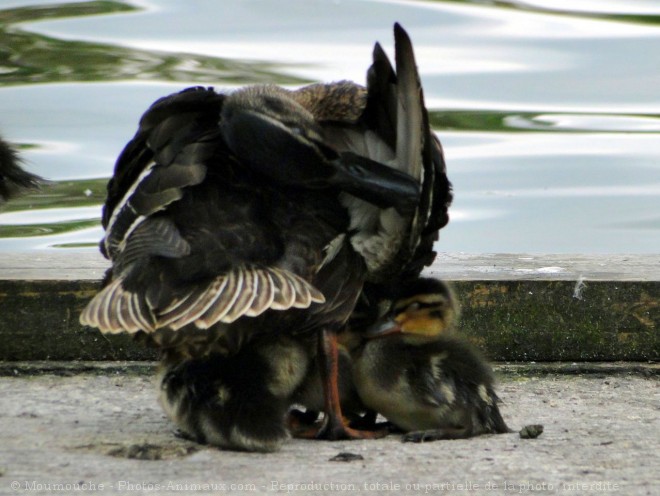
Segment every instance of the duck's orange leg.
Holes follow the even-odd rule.
[[[366,431],[350,428],[342,415],[338,385],[338,351],[336,334],[329,330],[324,330],[319,333],[318,357],[325,402],[325,415],[320,428],[296,434],[297,437],[313,437],[319,439],[333,440],[348,439],[368,439],[379,438],[388,434],[387,430],[372,431]]]

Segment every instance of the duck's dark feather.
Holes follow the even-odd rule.
[[[346,81],[325,85],[314,85],[295,91],[295,98],[310,110],[323,129],[326,140],[336,150],[354,153],[383,164],[414,178],[420,190],[412,209],[390,209],[371,198],[358,195],[344,195],[343,202],[350,212],[354,235],[351,240],[352,245],[365,259],[368,269],[367,280],[381,284],[394,280],[415,278],[423,268],[434,260],[433,244],[438,238],[438,231],[448,223],[448,208],[452,199],[451,186],[447,178],[443,151],[438,139],[431,131],[420,80],[410,39],[400,25],[394,24],[396,73],[379,43],[375,45],[372,64],[367,75],[367,89]],[[333,101],[334,105],[327,107],[314,99],[320,95],[324,101]],[[389,183],[386,189],[390,194],[398,188]],[[353,193],[345,188],[345,193]]]

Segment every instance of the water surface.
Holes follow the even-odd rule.
[[[660,5],[652,0],[533,0],[522,2],[341,0],[239,1],[103,1],[5,0],[0,9],[0,132],[19,146],[28,169],[52,180],[52,185],[5,205],[0,212],[0,251],[56,250],[95,250],[102,233],[99,223],[105,185],[119,152],[135,132],[140,115],[158,97],[197,83],[230,89],[239,85],[268,82],[294,87],[316,81],[350,79],[363,83],[375,39],[392,54],[392,23],[399,20],[412,36],[434,128],[443,142],[455,196],[450,225],[442,232],[438,249],[451,252],[616,253],[657,253],[660,248],[660,74],[657,55],[660,51]]]

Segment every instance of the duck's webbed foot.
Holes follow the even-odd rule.
[[[311,425],[303,426],[299,424],[294,425],[291,430],[293,437],[304,439],[339,440],[366,439],[375,439],[383,437],[389,434],[389,429],[383,428],[377,424],[369,428],[353,427],[353,423],[343,418],[341,422],[336,422],[325,415],[324,419]]]
[[[316,434],[316,438],[320,439],[335,440],[370,439],[377,439],[387,436],[390,431],[386,428],[377,428],[375,424],[368,426],[362,426],[358,424],[355,428],[352,424],[342,417],[337,421],[337,417],[328,415]]]
[[[363,439],[381,437],[387,435],[390,431],[384,423],[378,424],[370,421],[362,422],[363,417],[349,418],[343,417],[341,426],[334,425],[329,427],[330,420],[326,418],[316,421],[320,412],[310,411],[302,412],[298,410],[293,410],[289,412],[288,423],[292,436],[296,438],[307,439]],[[341,432],[346,428],[349,432]],[[372,436],[370,432],[378,432]]]

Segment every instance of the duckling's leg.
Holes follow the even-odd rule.
[[[320,331],[319,340],[319,348],[318,355],[325,402],[325,415],[321,428],[315,432],[315,437],[319,439],[335,440],[342,439],[370,439],[383,437],[388,434],[387,430],[366,431],[354,429],[347,426],[342,414],[338,384],[338,353],[336,333],[327,329]]]
[[[471,421],[466,427],[451,427],[409,432],[402,437],[402,442],[414,442],[418,443],[435,441],[440,440],[464,439],[482,434],[492,433],[496,434],[513,432],[505,423],[501,416],[496,406],[495,412],[481,426],[476,426]]]
[[[419,431],[413,431],[404,435],[402,439],[403,442],[413,442],[418,443],[435,441],[439,440],[462,439],[468,438],[474,435],[471,428],[463,427],[458,428],[443,428]]]

